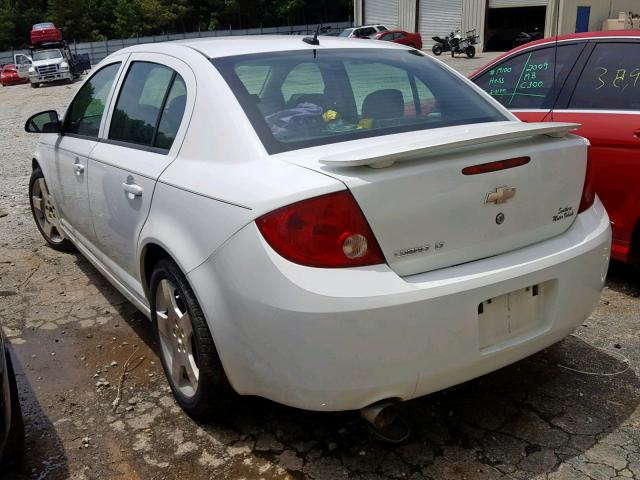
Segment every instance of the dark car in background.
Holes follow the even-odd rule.
[[[534,41],[519,47],[499,57],[470,75],[470,79],[525,122],[565,122],[582,124],[576,133],[590,140],[590,178],[598,195],[609,214],[613,235],[611,257],[616,260],[640,267],[640,30],[623,30],[573,34]]]
[[[389,41],[405,45],[421,50],[422,48],[422,39],[420,33],[412,33],[400,30],[391,30],[387,31],[381,32],[375,35],[375,39],[380,40]]]
[[[51,22],[44,22],[33,25],[30,36],[32,46],[35,45],[47,42],[62,42],[62,34],[60,30]]]
[[[24,428],[15,375],[9,352],[6,347],[1,325],[0,326],[0,477],[21,459],[24,449]]]

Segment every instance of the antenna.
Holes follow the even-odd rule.
[[[320,43],[318,39],[318,36],[320,28],[320,24],[318,24],[318,25],[315,32],[313,37],[303,37],[302,41],[311,45],[315,45],[316,46],[320,45]]]

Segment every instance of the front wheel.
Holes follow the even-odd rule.
[[[161,362],[170,387],[177,401],[189,416],[195,419],[204,420],[222,416],[228,411],[229,401],[234,394],[224,371],[203,313],[193,291],[184,275],[176,264],[168,258],[162,258],[152,272],[150,284],[150,303],[154,334]]]
[[[71,251],[75,249],[72,243],[65,237],[60,225],[59,218],[45,179],[43,174],[40,168],[36,168],[32,173],[29,184],[29,194],[32,213],[37,227],[43,237],[52,248],[59,251]]]
[[[474,58],[476,53],[475,47],[471,46],[468,46],[465,51],[466,54],[468,58]]]
[[[38,88],[39,86],[39,84],[37,83],[31,82],[30,84],[32,88]]]
[[[441,55],[443,51],[441,46],[439,45],[434,45],[432,48],[432,53],[437,56]]]

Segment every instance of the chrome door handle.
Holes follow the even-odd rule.
[[[75,175],[79,175],[83,174],[85,170],[85,166],[79,163],[74,163],[73,166],[73,168]]]
[[[140,186],[134,183],[123,183],[122,186],[125,192],[129,194],[134,197],[137,196],[141,196],[143,192],[143,188]]]

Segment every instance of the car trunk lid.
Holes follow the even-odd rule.
[[[409,275],[472,261],[526,246],[560,234],[569,227],[578,211],[584,181],[587,143],[583,138],[567,135],[577,124],[533,124],[509,121],[451,127],[372,138],[289,152],[278,156],[285,160],[330,176],[343,182],[353,194],[369,223],[390,267],[400,275]],[[489,163],[526,158],[526,162],[517,162],[518,166],[469,175],[463,173],[463,169]]]

